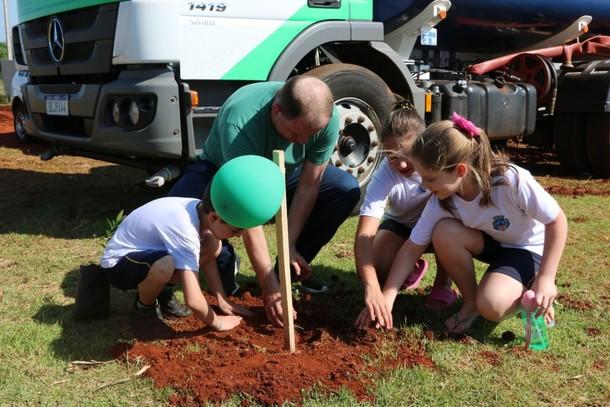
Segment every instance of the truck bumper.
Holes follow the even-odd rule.
[[[179,87],[173,72],[167,69],[123,70],[115,81],[102,84],[30,84],[25,85],[26,99],[31,117],[26,126],[27,131],[34,136],[56,144],[84,151],[92,151],[110,156],[125,157],[136,159],[156,158],[175,159],[183,158],[182,131],[180,117],[180,102]],[[124,107],[129,105],[130,100],[145,101],[140,112],[140,117],[146,117],[145,122],[134,126],[129,123],[124,108],[121,114],[121,120],[118,125],[113,118],[112,107],[115,102]],[[68,116],[48,115],[46,99],[52,95],[61,95],[68,102]]]

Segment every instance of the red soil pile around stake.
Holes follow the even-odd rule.
[[[434,368],[434,363],[425,353],[424,347],[420,342],[410,343],[403,338],[400,342],[396,332],[357,331],[353,326],[353,322],[342,319],[340,315],[341,304],[327,299],[319,303],[316,297],[304,298],[294,305],[300,315],[296,323],[297,352],[291,354],[283,350],[283,331],[267,323],[261,300],[246,293],[237,302],[248,307],[255,312],[255,316],[246,320],[237,328],[229,332],[216,333],[204,328],[204,324],[193,317],[171,323],[176,333],[174,338],[149,342],[137,340],[133,345],[119,344],[113,350],[113,356],[131,359],[141,358],[152,367],[147,372],[157,387],[172,387],[176,392],[170,402],[179,405],[190,405],[227,400],[234,395],[243,395],[245,399],[268,405],[289,401],[300,403],[305,392],[314,388],[331,394],[347,387],[359,400],[372,400],[373,378],[383,372],[401,366],[408,367],[418,365]],[[208,301],[214,302],[208,295]]]

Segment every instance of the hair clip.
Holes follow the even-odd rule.
[[[394,110],[399,110],[403,109],[414,110],[414,106],[412,102],[411,101],[406,99],[402,99],[394,104],[393,109]]]
[[[451,118],[451,120],[456,128],[467,135],[471,140],[472,138],[479,139],[480,137],[480,129],[475,126],[472,122],[453,111]]]

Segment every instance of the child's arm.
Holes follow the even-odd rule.
[[[538,315],[544,314],[548,314],[550,320],[554,319],[552,304],[557,292],[555,281],[557,270],[567,237],[567,220],[564,213],[561,209],[556,218],[551,222],[545,225],[545,238],[543,254],[539,272],[532,286],[532,290],[536,292],[536,304],[539,308]]]
[[[425,251],[426,246],[421,246],[413,243],[409,238],[403,245],[396,255],[387,279],[384,285],[383,292],[384,297],[391,311],[396,297],[401,287],[408,275],[412,272],[417,261]],[[363,326],[369,326],[373,321],[366,307],[360,314],[358,318]],[[393,328],[393,322],[391,318],[385,325],[377,321],[377,326],[389,329]]]
[[[202,269],[208,286],[211,292],[216,296],[220,310],[226,315],[230,315],[253,316],[252,312],[240,305],[235,304],[228,299],[223,287],[216,261],[217,256],[221,249],[221,242],[210,234],[203,236],[201,241],[200,258],[200,272]]]
[[[196,317],[200,319],[213,330],[220,331],[226,331],[234,328],[240,323],[242,318],[239,316],[218,316],[209,305],[201,291],[196,273],[190,270],[176,270],[181,282],[184,294],[186,304],[193,312]]]
[[[373,245],[374,238],[379,226],[379,219],[369,216],[360,216],[356,235],[354,251],[357,270],[364,287],[365,293],[365,305],[369,315],[365,317],[361,315],[356,321],[356,326],[361,329],[368,327],[371,321],[377,321],[381,326],[385,326],[388,322],[391,326],[392,317],[391,310],[383,296],[374,264]]]

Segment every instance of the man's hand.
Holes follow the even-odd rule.
[[[263,297],[264,305],[266,314],[269,321],[274,325],[278,327],[283,327],[283,318],[282,320],[283,311],[281,301],[281,294],[278,292],[272,292],[274,293],[264,294]],[[293,319],[296,319],[296,311],[293,311]]]
[[[312,270],[311,266],[309,264],[298,252],[295,247],[290,247],[290,264],[291,268],[294,272],[298,281],[307,280],[311,276]]]

